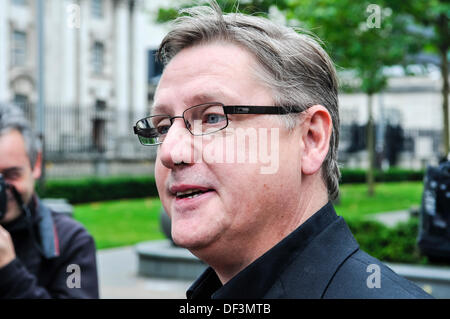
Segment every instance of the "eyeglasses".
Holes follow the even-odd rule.
[[[228,114],[268,114],[283,115],[293,113],[300,113],[300,110],[287,110],[287,108],[272,106],[258,106],[236,105],[225,105],[219,102],[212,102],[193,106],[185,110],[181,116],[157,115],[150,116],[139,120],[133,128],[135,133],[138,137],[141,144],[147,146],[159,145],[163,142],[171,126],[176,118],[182,118],[188,131],[195,136],[207,135],[225,129],[228,125]]]

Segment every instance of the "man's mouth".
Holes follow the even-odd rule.
[[[197,197],[205,193],[213,191],[212,189],[203,190],[197,189],[191,189],[184,191],[180,191],[176,192],[176,197],[177,199],[181,199],[188,198],[189,199]]]
[[[174,207],[175,211],[181,212],[185,212],[198,209],[201,205],[205,204],[208,200],[212,198],[216,190],[207,186],[191,184],[177,184],[169,187],[169,191],[174,198]]]

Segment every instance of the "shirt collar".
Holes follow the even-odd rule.
[[[338,218],[331,202],[329,202],[324,206],[290,234],[268,251],[239,273],[223,286],[220,281],[214,270],[210,267],[198,278],[188,290],[186,294],[188,299],[225,298],[252,298],[256,299],[264,297],[267,291],[272,287],[279,276],[292,262],[314,239],[318,235]]]

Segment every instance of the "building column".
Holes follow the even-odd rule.
[[[74,107],[77,101],[77,70],[76,55],[78,54],[76,45],[78,32],[79,28],[81,28],[81,19],[82,17],[80,8],[77,0],[66,0],[62,9],[65,18],[62,22],[63,33],[62,44],[61,42],[62,50],[61,48],[63,62],[62,83],[61,102],[66,107]]]
[[[135,5],[133,6],[131,26],[131,32],[133,36],[132,51],[132,81],[132,102],[131,106],[133,109],[134,116],[141,117],[147,114],[149,110],[146,109],[147,103],[147,73],[148,67],[147,54],[144,37],[148,35],[141,31],[145,29],[145,19],[147,18],[144,14],[144,4],[142,0],[135,0]]]
[[[9,5],[10,1],[2,1],[0,5],[0,69],[0,103],[8,102],[11,98],[8,93],[8,84],[9,76],[8,67],[10,59],[10,53],[7,48],[10,48],[9,39],[10,41],[9,33],[10,35],[8,20]]]
[[[131,129],[127,120],[130,100],[129,83],[129,59],[130,61],[129,52],[130,51],[129,44],[129,22],[128,1],[122,0],[115,0],[115,47],[114,62],[115,72],[114,87],[116,102],[116,108],[121,119],[118,124],[118,133],[123,136],[128,134]]]
[[[75,103],[81,107],[79,108],[89,107],[88,90],[88,86],[90,74],[89,74],[91,66],[89,32],[89,20],[88,16],[89,12],[89,4],[88,0],[79,0],[76,2],[79,6],[80,10],[80,27],[76,31],[74,35],[75,39],[75,46],[73,54],[75,57],[75,68],[76,72],[75,74],[76,80],[75,88],[76,92],[75,94],[76,98]]]

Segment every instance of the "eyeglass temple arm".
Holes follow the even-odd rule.
[[[240,105],[238,106],[223,106],[224,112],[226,114],[278,114],[280,115],[292,113],[299,113],[303,111],[298,110],[286,110],[288,109],[282,107],[264,106],[250,106]]]

